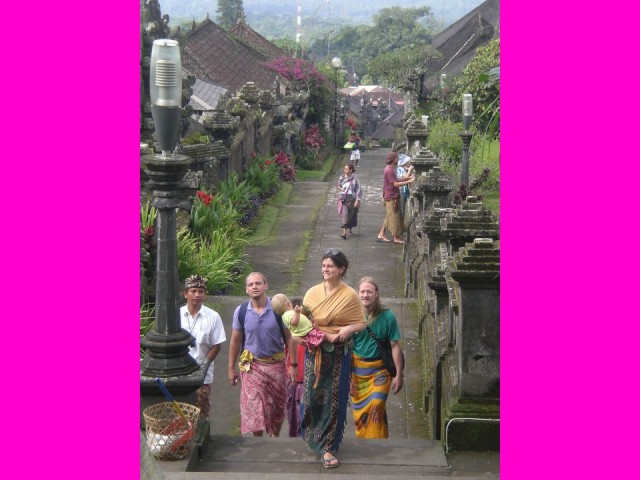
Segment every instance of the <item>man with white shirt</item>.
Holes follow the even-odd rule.
[[[180,308],[181,327],[187,331],[194,337],[189,353],[198,363],[208,365],[204,383],[196,392],[197,398],[197,405],[200,410],[200,417],[209,420],[211,398],[211,388],[214,370],[213,362],[220,351],[222,342],[226,341],[226,338],[221,317],[216,311],[205,306],[207,279],[199,275],[192,275],[185,280],[184,296],[188,304]]]

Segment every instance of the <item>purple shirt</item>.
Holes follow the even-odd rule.
[[[399,197],[399,187],[394,187],[393,183],[398,181],[396,170],[396,167],[392,164],[385,166],[384,172],[383,195],[385,200],[391,199]]]
[[[270,357],[276,353],[284,351],[284,343],[281,330],[271,306],[271,300],[268,296],[266,306],[264,312],[260,315],[254,310],[250,301],[247,309],[244,323],[245,349],[249,350],[255,357]],[[233,329],[242,331],[238,317],[240,306],[238,306],[234,312],[232,325]]]

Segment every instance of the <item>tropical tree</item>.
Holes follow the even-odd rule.
[[[500,102],[500,78],[499,74],[500,58],[500,39],[496,38],[476,50],[476,57],[469,62],[461,74],[455,78],[452,86],[453,90],[451,97],[451,113],[454,118],[459,118],[461,114],[462,95],[466,93],[472,94],[473,100],[473,122],[477,129],[495,136],[499,136]]]
[[[217,23],[223,28],[228,29],[234,26],[239,19],[245,19],[245,15],[242,0],[218,0],[217,17]]]
[[[343,64],[362,77],[368,73],[368,62],[373,58],[381,54],[391,52],[411,44],[416,49],[430,44],[432,32],[431,23],[432,13],[430,7],[404,8],[395,6],[381,10],[373,17],[374,25],[345,26],[331,39],[332,51],[329,58],[338,52]],[[314,43],[311,50],[321,59],[327,54],[326,41],[321,39]]]
[[[425,73],[425,66],[428,61],[441,55],[430,45],[415,46],[417,45],[407,45],[390,52],[381,54],[372,59],[368,64],[368,71],[374,83],[384,84],[388,86],[400,86],[406,84],[413,75],[420,75]]]

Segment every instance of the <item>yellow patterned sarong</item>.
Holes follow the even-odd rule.
[[[353,354],[352,367],[352,383],[351,400],[354,418],[355,433],[357,438],[388,438],[388,422],[386,408],[386,403],[391,385],[392,379],[383,365],[382,360],[374,360],[368,361]]]
[[[253,355],[249,350],[245,349],[240,355],[238,364],[240,372],[248,372],[251,368],[251,362],[257,361],[263,363],[277,363],[284,360],[285,356],[284,352],[278,352],[272,356],[263,358],[255,357]]]

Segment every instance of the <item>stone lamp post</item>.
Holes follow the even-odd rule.
[[[416,155],[420,150],[422,146],[426,146],[428,135],[427,127],[422,121],[417,119],[415,115],[411,114],[405,130],[405,134],[407,142],[408,154],[411,156]]]
[[[339,149],[337,141],[338,125],[338,88],[337,84],[338,78],[338,72],[342,65],[341,59],[338,57],[334,57],[331,61],[332,68],[334,69],[334,133],[334,148]]]
[[[173,395],[193,393],[202,383],[206,372],[189,354],[189,347],[194,338],[180,326],[178,298],[179,286],[176,221],[176,208],[185,207],[184,200],[179,193],[183,178],[192,162],[190,157],[171,153],[177,141],[181,112],[182,89],[180,56],[178,43],[172,40],[164,39],[154,41],[151,62],[150,89],[153,121],[162,153],[144,155],[141,160],[153,192],[152,205],[158,210],[157,225],[157,258],[155,327],[141,340],[147,354],[141,363],[141,395],[157,395],[161,394],[154,381],[156,377],[162,377]]]
[[[459,134],[463,142],[463,153],[462,162],[461,181],[460,183],[466,186],[468,192],[469,182],[469,155],[470,145],[473,135],[473,133],[468,132],[471,125],[473,108],[472,99],[472,94],[463,94],[462,111],[465,132]]]
[[[428,138],[429,134],[428,123],[429,116],[427,115],[422,115],[421,118],[423,125],[424,123],[425,128],[427,131],[427,136],[425,139],[424,144],[422,147],[426,149],[427,147],[428,149]]]

